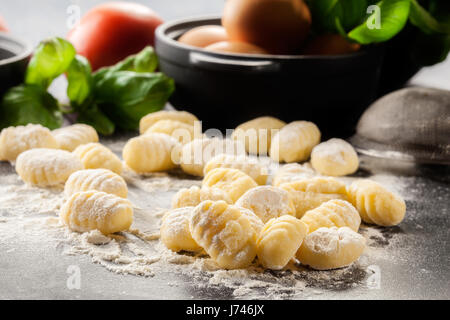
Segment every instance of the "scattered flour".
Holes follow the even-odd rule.
[[[82,234],[69,231],[58,219],[59,210],[64,200],[62,189],[43,189],[31,187],[24,184],[8,164],[0,163],[0,232],[6,241],[15,237],[30,238],[30,245],[38,238],[51,245],[48,250],[60,249],[64,255],[88,255],[95,262],[113,273],[150,277],[160,273],[179,274],[186,278],[171,281],[170,286],[192,286],[193,290],[204,294],[209,292],[213,296],[218,292],[223,296],[229,294],[230,298],[261,299],[276,299],[313,297],[330,290],[352,288],[365,285],[365,280],[369,274],[368,267],[376,259],[393,259],[386,248],[395,249],[397,234],[381,228],[362,226],[361,233],[367,240],[368,247],[358,262],[347,268],[325,272],[309,270],[292,261],[285,270],[279,271],[264,270],[255,265],[245,270],[221,270],[213,260],[201,254],[195,255],[185,253],[177,254],[167,249],[159,240],[160,221],[165,211],[169,207],[173,191],[195,185],[200,185],[200,181],[177,176],[177,174],[154,174],[142,177],[126,169],[124,176],[130,188],[130,199],[133,203],[140,202],[140,208],[134,210],[134,223],[129,231],[107,236],[95,231]],[[370,177],[407,198],[412,181],[385,175],[376,175]],[[350,183],[353,178],[345,178],[345,183]],[[156,206],[153,199],[157,199]]]

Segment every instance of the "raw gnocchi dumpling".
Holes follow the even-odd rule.
[[[84,124],[76,124],[51,131],[56,140],[58,144],[60,149],[71,151],[75,150],[80,145],[89,143],[94,142],[98,142],[99,140],[98,134],[94,128],[88,125]]]
[[[315,177],[311,179],[299,180],[283,184],[279,187],[287,191],[291,194],[296,210],[296,214],[297,218],[301,218],[304,214],[306,212],[317,207],[323,203],[333,199],[338,199],[347,200],[346,188],[345,184],[331,177],[323,178],[325,177]]]
[[[145,131],[145,134],[150,133],[164,133],[169,135],[178,140],[180,143],[185,144],[193,140],[196,136],[201,138],[201,132],[199,131],[195,133],[193,125],[182,122],[181,121],[165,119],[166,120],[160,120],[156,122],[150,127]]]
[[[205,164],[217,155],[222,154],[245,155],[245,146],[241,143],[230,139],[210,138],[204,137],[201,139],[196,139],[185,145],[183,147],[178,158],[178,161],[183,171],[191,175],[203,177]]]
[[[140,134],[144,134],[150,127],[160,120],[174,120],[188,124],[193,126],[196,121],[199,121],[197,117],[190,113],[185,111],[178,111],[170,110],[172,111],[161,110],[163,111],[154,112],[147,115],[141,118],[140,123]]]
[[[72,195],[63,205],[60,212],[60,218],[72,231],[81,232],[87,232],[93,230],[98,230],[104,234],[110,234],[122,231],[128,230],[133,221],[133,211],[131,202],[124,198],[103,192],[92,190],[79,192]]]
[[[309,179],[315,177],[316,175],[315,171],[311,168],[304,164],[303,165],[296,163],[289,163],[291,164],[286,164],[279,168],[273,178],[272,183],[273,186],[278,187],[285,183]]]
[[[259,262],[266,268],[276,270],[280,270],[285,267],[292,258],[294,258],[304,239],[308,232],[308,228],[303,222],[296,218],[291,216],[286,215],[269,220],[261,231],[257,240],[257,254]]]
[[[268,174],[268,168],[264,166],[259,162],[257,158],[253,158],[243,155],[235,156],[237,155],[223,154],[219,154],[211,159],[205,166],[204,171],[205,175],[210,171],[216,168],[232,168],[240,170],[245,173],[251,177],[260,185],[265,185],[267,180]]]
[[[358,156],[352,145],[341,139],[333,138],[314,147],[311,154],[311,164],[314,169],[322,175],[335,176],[343,176],[351,174],[357,171],[359,164]]]
[[[272,139],[270,151],[270,156],[274,161],[281,162],[288,162],[286,163],[303,161],[308,159],[314,146],[320,143],[321,134],[318,128],[314,123],[306,121],[294,121],[283,127]]]
[[[161,240],[167,248],[175,252],[183,251],[193,251],[191,252],[201,251],[202,249],[195,241],[192,237],[189,227],[190,218],[193,211],[194,207],[184,207],[168,211],[163,217],[160,232]]]
[[[65,184],[64,193],[68,197],[77,192],[92,190],[101,191],[107,193],[116,195],[120,197],[126,198],[128,193],[127,185],[125,181],[122,177],[111,171],[106,169],[88,169],[86,170],[82,170],[72,173]]]
[[[249,209],[253,212],[265,223],[273,218],[277,218],[283,215],[290,215],[295,216],[296,214],[295,208],[291,197],[289,193],[282,189],[270,186],[259,186],[249,190],[240,197],[236,203],[237,206]]]
[[[2,130],[0,136],[0,161],[15,161],[18,155],[25,151],[35,148],[58,149],[58,143],[51,133],[50,130],[40,125],[33,124],[29,124],[25,126],[9,127]]]
[[[359,212],[363,221],[370,224],[376,224],[382,226],[394,226],[400,223],[404,219],[406,211],[406,205],[403,199],[399,196],[391,192],[378,183],[365,179],[353,182],[347,189],[349,199]]]
[[[220,189],[216,188],[200,188],[196,186],[193,186],[189,188],[182,188],[176,193],[172,199],[172,208],[178,208],[192,206],[194,207],[206,200],[218,201],[221,200],[231,204],[232,202],[230,198],[226,192]]]
[[[79,157],[83,164],[85,169],[95,169],[100,168],[107,169],[114,172],[118,174],[122,174],[123,167],[122,163],[119,157],[112,152],[111,150],[99,143],[87,143],[79,146],[72,152]]]
[[[152,133],[130,139],[123,148],[123,158],[128,167],[139,173],[146,173],[169,170],[175,168],[176,166],[173,159],[173,153],[172,151],[179,147],[178,141],[168,135],[159,133]]]
[[[203,181],[202,184],[203,187],[218,188],[226,192],[230,198],[233,203],[237,201],[247,190],[254,188],[258,186],[256,182],[249,176],[243,172],[237,169],[227,168],[217,168],[208,172]]]
[[[250,210],[242,207],[237,206],[242,215],[244,215],[249,221],[251,225],[257,236],[258,236],[264,226],[264,224],[262,220],[254,213]]]
[[[302,264],[307,265],[316,270],[327,270],[345,267],[350,265],[360,257],[365,248],[365,238],[349,228],[345,227],[339,228],[333,227],[331,228],[321,228],[307,235],[296,255],[298,259]]]
[[[83,170],[83,165],[76,155],[64,150],[40,148],[35,148],[21,153],[17,159],[16,164],[16,170],[18,174],[24,182],[41,187],[55,186],[65,183],[71,174],[79,170]]]
[[[208,200],[203,202],[196,207],[193,212],[190,221],[190,230],[193,238],[209,255],[221,267],[227,269],[233,269],[244,268],[250,265],[256,256],[256,234],[248,218],[242,213],[238,207],[228,204],[224,201],[213,202]]]
[[[246,150],[249,154],[267,155],[270,149],[272,137],[278,132],[278,130],[285,126],[285,122],[274,117],[267,116],[263,117],[259,117],[241,124],[234,131],[232,135],[233,139],[241,141],[245,144]]]
[[[321,227],[325,227],[329,228],[334,227],[347,227],[357,232],[361,223],[361,219],[357,210],[353,206],[352,204],[346,201],[335,199],[324,203],[318,207],[305,213],[301,220],[309,227],[309,232],[313,232]]]

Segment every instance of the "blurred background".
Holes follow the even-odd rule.
[[[0,8],[0,13],[6,21],[11,33],[20,37],[35,45],[42,39],[56,35],[61,36],[65,36],[78,16],[82,16],[91,8],[97,5],[109,1],[94,0],[2,0],[2,5]],[[142,3],[151,8],[155,11],[166,21],[173,19],[212,14],[220,15],[222,11],[225,0],[133,0],[132,2]],[[450,90],[450,58],[445,62],[422,70],[411,80],[412,84],[445,89]]]

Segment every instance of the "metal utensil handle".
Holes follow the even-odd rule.
[[[197,52],[190,52],[190,63],[194,66],[211,70],[224,71],[264,71],[262,72],[271,71],[269,72],[277,71],[279,67],[278,63],[270,60],[252,60],[238,59],[227,57],[220,57],[209,55],[204,54]]]

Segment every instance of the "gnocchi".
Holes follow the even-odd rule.
[[[100,168],[107,169],[121,175],[123,169],[122,162],[111,150],[99,143],[89,143],[78,146],[72,153],[79,157],[85,169],[95,169]]]
[[[65,183],[71,174],[84,168],[81,162],[76,156],[69,152],[64,150],[54,149],[36,148],[24,152],[19,155],[16,162],[16,171],[23,181],[29,184],[41,187],[55,186]]]
[[[15,161],[19,154],[30,149],[37,148],[58,149],[58,144],[56,140],[52,135],[50,130],[40,125],[33,124],[29,124],[25,126],[9,127],[2,130],[0,134],[0,161]]]
[[[399,196],[389,191],[379,184],[370,180],[365,179],[353,182],[347,189],[349,199],[359,212],[363,221],[370,224],[376,224],[382,226],[394,226],[399,224],[404,219],[406,211],[406,205],[403,199]]]
[[[245,173],[251,177],[260,185],[265,185],[267,181],[268,172],[268,168],[259,163],[258,158],[251,158],[244,155],[239,156],[227,154],[219,154],[211,159],[205,166],[204,171],[205,175],[210,171],[216,168],[231,168],[238,169]]]
[[[194,209],[190,221],[190,230],[193,238],[209,255],[221,267],[227,269],[235,269],[247,267],[251,264],[256,255],[256,234],[248,218],[242,213],[238,207],[228,204],[224,201],[213,202],[208,200],[201,203]]]
[[[237,169],[225,168],[217,168],[208,172],[203,181],[201,186],[211,188],[213,187],[221,189],[227,193],[233,203],[234,203],[248,190],[253,188],[257,186],[256,182],[249,176],[243,172]]]
[[[335,176],[343,176],[351,174],[357,171],[359,164],[358,155],[352,146],[344,140],[335,138],[321,143],[313,148],[311,155],[311,164],[314,169],[322,175]]]
[[[245,144],[246,151],[251,154],[267,155],[270,149],[271,141],[274,134],[287,124],[285,122],[274,117],[264,116],[266,117],[259,117],[241,124],[234,131],[232,135],[232,139],[238,140]]]
[[[172,199],[172,208],[178,208],[192,206],[196,206],[200,203],[206,200],[218,201],[221,200],[231,204],[232,202],[228,195],[223,190],[216,188],[200,188],[196,186],[192,186],[191,188],[182,188],[176,193]]]
[[[360,257],[365,248],[365,238],[349,228],[345,227],[339,228],[333,227],[331,228],[321,228],[307,235],[296,255],[298,259],[302,264],[307,265],[316,270],[327,270],[345,267],[350,265]]]
[[[88,169],[86,170],[82,170],[72,173],[65,184],[64,192],[67,197],[69,197],[76,192],[92,190],[100,191],[118,196],[123,198],[127,198],[128,190],[127,185],[125,181],[122,177],[107,169]]]
[[[94,128],[88,125],[84,124],[75,124],[73,125],[58,129],[52,131],[52,134],[55,138],[58,144],[59,148],[64,150],[71,151],[75,150],[79,145],[85,144],[93,142],[98,142],[99,140],[98,134]]]
[[[205,164],[217,155],[224,153],[238,155],[245,155],[245,147],[240,143],[229,139],[211,138],[204,137],[201,139],[196,139],[183,146],[180,153],[178,161],[183,171],[191,175],[203,177]]]
[[[201,132],[194,133],[194,126],[180,121],[167,119],[165,120],[160,120],[156,122],[150,127],[145,131],[145,134],[154,132],[159,133],[164,133],[169,135],[178,140],[180,143],[185,144],[193,140],[197,136],[201,136]]]
[[[270,150],[270,156],[274,161],[287,163],[294,162],[303,161],[308,159],[314,146],[320,143],[321,134],[318,128],[314,123],[305,121],[294,121],[285,126],[273,137]]]
[[[123,158],[128,167],[139,173],[145,173],[169,170],[175,168],[176,166],[173,160],[172,153],[179,145],[178,141],[168,135],[159,133],[152,133],[130,139],[123,148]]]
[[[257,240],[257,257],[261,264],[266,268],[276,270],[280,270],[285,267],[292,258],[294,258],[308,231],[308,227],[303,222],[296,218],[291,216],[286,215],[280,217],[271,219],[266,223]]]
[[[201,251],[202,249],[195,241],[192,237],[189,227],[190,217],[193,211],[194,207],[184,207],[168,211],[163,217],[160,232],[161,240],[167,248],[175,252],[183,251],[193,251],[191,252]]]
[[[110,234],[122,231],[128,230],[133,221],[133,211],[131,202],[126,199],[108,193],[92,190],[79,192],[72,195],[63,205],[60,212],[60,217],[63,223],[67,225],[72,231],[81,232],[87,232],[93,230],[98,230],[104,234]]]
[[[303,165],[296,163],[289,163],[291,164],[286,164],[279,168],[273,178],[272,183],[273,186],[278,187],[285,183],[309,179],[315,177],[316,174],[313,169],[309,168],[307,165]]]
[[[305,213],[301,219],[309,228],[309,232],[313,232],[322,227],[347,227],[357,232],[361,223],[361,219],[357,210],[347,201],[334,199],[336,200],[331,200],[322,204],[318,207]]]
[[[193,126],[196,121],[199,121],[196,116],[188,112],[184,111],[176,111],[170,110],[172,111],[161,110],[163,111],[154,112],[147,115],[141,118],[140,123],[140,134],[144,134],[150,127],[160,120],[174,120],[188,124]]]
[[[295,208],[291,197],[289,193],[282,189],[270,186],[260,186],[249,190],[240,197],[236,203],[237,206],[249,209],[253,212],[265,223],[273,218],[277,218],[283,215],[288,215],[295,216],[296,214]]]
[[[323,203],[333,199],[338,199],[347,200],[346,189],[345,184],[333,178],[315,177],[310,179],[294,181],[289,183],[284,183],[279,187],[287,191],[291,194],[296,210],[296,214],[297,218],[301,218],[304,214],[306,212],[317,207]]]
[[[253,230],[255,231],[256,235],[260,235],[259,234],[264,226],[264,224],[260,218],[254,213],[250,210],[245,208],[239,207],[239,212],[240,210],[241,214],[245,216],[249,221]]]

